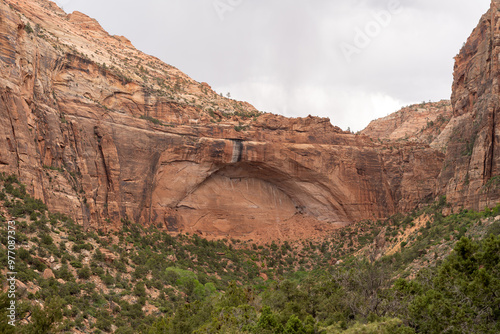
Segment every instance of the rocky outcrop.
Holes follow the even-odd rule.
[[[161,219],[175,229],[176,224],[209,233],[215,233],[239,230],[244,234],[257,230],[263,225],[270,225],[310,216],[320,222],[343,224],[364,219],[376,219],[386,217],[399,210],[411,209],[424,197],[432,194],[434,182],[430,175],[437,176],[441,155],[419,147],[402,147],[393,151],[381,149],[377,146],[343,145],[320,145],[253,142],[202,138],[189,148],[188,154],[181,144],[164,151],[159,159],[152,199],[152,219]],[[431,156],[437,164],[428,164],[425,160]],[[413,184],[416,179],[421,180],[420,184]]]
[[[499,144],[500,126],[500,94],[499,90],[500,68],[500,1],[493,0],[489,11],[482,17],[478,25],[455,58],[455,62],[452,102],[453,106],[453,117],[445,130],[451,134],[447,146],[445,162],[439,180],[439,188],[457,208],[470,208],[479,209],[497,204],[500,200],[500,148]]]
[[[430,104],[431,108],[411,106],[387,117],[373,122],[362,133],[381,140],[405,140],[428,143],[432,147],[445,152],[445,160],[436,185],[435,194],[445,195],[456,211],[466,208],[479,209],[494,206],[500,202],[500,149],[499,145],[500,71],[500,1],[492,0],[490,9],[480,20],[478,25],[455,58],[453,93],[451,99],[452,108],[451,117],[449,117],[449,108],[444,100],[437,104]],[[424,121],[433,126],[423,128]]]
[[[385,117],[377,119],[371,122],[361,133],[377,140],[390,141],[425,143],[436,149],[444,149],[449,139],[450,133],[445,130],[452,116],[452,107],[450,101],[445,100],[433,103],[423,103],[402,108],[402,109]]]
[[[176,69],[138,51],[124,38],[108,35],[97,22],[80,13],[66,14],[51,2],[43,0],[0,1],[0,172],[17,173],[34,196],[43,199],[51,209],[68,214],[87,227],[103,230],[116,229],[132,220],[148,225],[154,224],[175,233],[181,231],[201,234],[209,238],[229,237],[259,240],[312,237],[354,221],[385,218],[397,212],[410,210],[421,203],[435,198],[445,185],[435,186],[439,175],[442,183],[446,176],[442,169],[445,154],[422,141],[378,141],[364,135],[354,135],[331,125],[328,119],[310,117],[293,119],[259,112],[247,103],[226,99],[217,94],[205,83],[198,83]]]

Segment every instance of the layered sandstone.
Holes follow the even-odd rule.
[[[453,109],[453,118],[445,130],[451,134],[447,144],[446,158],[439,179],[439,188],[457,208],[461,207],[479,209],[497,204],[500,200],[500,148],[499,144],[500,126],[500,63],[500,1],[493,0],[490,9],[480,20],[478,25],[455,58],[454,78],[452,99]]]
[[[455,58],[454,79],[451,98],[452,112],[448,122],[449,109],[446,105],[431,105],[434,110],[430,113],[424,108],[419,109],[411,106],[387,117],[373,122],[362,133],[381,140],[402,140],[406,140],[429,143],[433,148],[444,150],[446,157],[436,185],[435,193],[445,195],[456,211],[465,208],[480,209],[493,206],[500,202],[500,165],[499,128],[500,118],[499,114],[500,102],[499,80],[500,76],[500,1],[492,0],[490,10],[482,17],[474,30]],[[427,129],[422,127],[422,123],[432,121],[433,134],[426,133]],[[439,128],[435,128],[436,122],[430,118],[445,120],[447,122],[438,122]]]
[[[450,135],[448,131],[444,131],[449,122],[452,117],[452,107],[450,101],[444,100],[443,101],[432,103],[422,103],[405,107],[400,110],[385,117],[374,120],[360,133],[375,139],[386,141],[405,141],[428,144],[432,147],[438,149],[443,149],[448,141]]]
[[[198,83],[176,69],[138,51],[125,38],[108,35],[96,21],[80,13],[67,15],[54,4],[45,0],[4,0],[0,5],[0,172],[17,173],[33,195],[44,200],[52,210],[69,214],[86,226],[104,230],[119,228],[127,220],[157,225],[173,232],[183,231],[201,234],[210,238],[229,237],[253,239],[307,237],[321,234],[328,230],[354,221],[385,218],[397,212],[411,210],[420,203],[434,199],[441,189],[435,182],[441,172],[441,181],[447,176],[442,171],[445,154],[423,142],[380,142],[367,136],[345,133],[325,119],[311,117],[291,119],[259,112],[247,103],[226,99],[212,91],[208,84]]]

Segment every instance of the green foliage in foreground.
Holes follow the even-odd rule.
[[[49,333],[57,331],[57,323],[62,320],[62,308],[63,302],[60,298],[56,297],[47,300],[44,308],[42,309],[39,305],[33,306],[27,303],[16,300],[16,318],[14,322],[15,326],[10,325],[7,317],[9,313],[7,309],[10,305],[11,300],[6,292],[0,295],[0,332],[5,334],[12,333],[30,334],[43,333]],[[18,323],[23,319],[30,321],[26,324],[22,325]]]
[[[274,283],[259,294],[252,288],[231,284],[224,293],[202,301],[184,305],[169,317],[160,319],[151,327],[148,333],[302,333],[494,333],[500,332],[500,243],[500,236],[491,235],[480,242],[475,242],[465,237],[458,242],[452,254],[437,267],[423,270],[415,280],[397,279],[394,283],[391,277],[391,268],[379,263],[358,262],[334,272],[312,273],[299,280],[286,280]]]
[[[464,237],[457,243],[453,252],[440,266],[433,270],[421,272],[418,279],[411,281],[397,280],[394,288],[401,293],[408,306],[408,312],[405,316],[409,323],[420,332],[427,333],[439,332],[458,333],[500,333],[500,236],[491,235],[479,243]]]
[[[500,222],[491,223],[500,212],[500,206],[480,212],[467,211],[443,217],[440,212],[446,204],[445,198],[419,212],[382,223],[361,226],[367,233],[363,234],[353,225],[339,232],[340,239],[301,242],[302,249],[295,244],[245,245],[236,240],[208,241],[196,235],[181,235],[174,237],[152,226],[147,228],[124,221],[124,228],[112,236],[85,230],[63,215],[49,213],[43,203],[31,198],[16,177],[0,175],[0,204],[10,216],[16,216],[16,235],[19,246],[16,257],[17,278],[24,283],[33,282],[39,289],[19,296],[18,319],[26,319],[16,327],[17,333],[71,333],[77,330],[92,333],[214,333],[324,333],[500,333]],[[351,255],[361,247],[372,244],[384,228],[386,241],[402,242],[401,234],[422,213],[434,218],[426,225],[420,228],[398,253],[371,261]],[[9,301],[5,294],[0,294],[0,333],[15,332],[7,325],[6,306]],[[53,258],[59,269],[53,269],[55,278],[44,279],[41,274],[48,266],[48,257]],[[427,268],[417,267],[417,276],[407,280],[409,266],[426,257]],[[6,263],[7,234],[0,232],[0,263]],[[344,260],[342,264],[330,265],[331,258]],[[5,228],[7,218],[0,214],[0,225]],[[339,242],[347,239],[350,243],[343,246]],[[112,237],[119,240],[118,244],[112,242]],[[144,310],[154,308],[149,314]]]

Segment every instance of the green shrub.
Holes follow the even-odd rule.
[[[159,125],[163,125],[163,123],[159,120],[153,117],[144,115],[142,115],[141,114],[140,119],[142,119],[146,120],[154,124]]]
[[[77,271],[78,278],[83,279],[89,279],[92,273],[89,267],[87,266],[85,266],[78,270]]]
[[[63,264],[60,269],[55,271],[54,273],[56,278],[60,278],[66,281],[69,281],[73,279],[74,278],[71,272],[66,264]]]
[[[71,260],[70,265],[73,267],[78,269],[83,267],[82,263],[79,261],[72,261]]]
[[[41,244],[48,245],[52,245],[53,243],[53,239],[49,234],[45,233],[43,233],[42,235],[41,233],[40,240]]]
[[[110,315],[106,312],[99,312],[99,314],[97,317],[96,325],[95,325],[97,328],[106,332],[110,332],[113,323],[111,320]]]

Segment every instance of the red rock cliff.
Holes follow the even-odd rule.
[[[423,103],[402,108],[402,109],[385,117],[377,119],[371,122],[361,133],[375,139],[382,141],[411,142],[429,144],[432,148],[443,150],[449,139],[449,132],[445,131],[452,116],[452,109],[450,101],[444,100],[443,101],[432,103]]]
[[[439,191],[445,193],[450,201],[458,208],[462,207],[478,209],[497,204],[500,200],[500,148],[499,144],[500,126],[500,63],[500,1],[493,0],[489,11],[481,18],[477,27],[462,48],[456,57],[454,76],[452,100],[453,108],[453,117],[447,127],[450,134],[450,138],[447,144],[446,158],[439,179]]]
[[[80,13],[66,14],[51,2],[43,0],[4,1],[0,5],[0,172],[17,173],[35,196],[44,200],[51,209],[69,214],[85,225],[98,229],[119,228],[124,220],[159,225],[171,231],[195,232],[210,237],[270,238],[310,236],[357,220],[385,218],[397,212],[410,210],[423,201],[432,200],[440,191],[435,182],[439,175],[442,188],[454,175],[449,169],[442,172],[444,154],[424,143],[379,143],[366,136],[345,133],[325,119],[311,117],[294,119],[259,112],[247,103],[226,99],[213,92],[208,84],[196,82],[178,70],[138,51],[125,38],[108,35],[96,21]],[[494,175],[497,162],[488,162],[488,175]],[[455,149],[451,148],[447,151],[448,161]],[[457,106],[455,116],[460,117]]]

